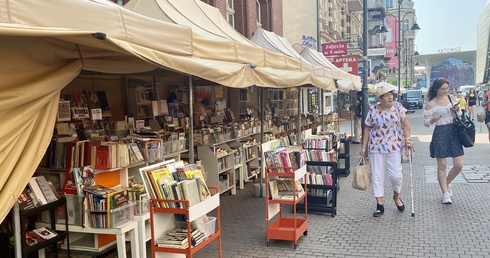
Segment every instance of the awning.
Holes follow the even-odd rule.
[[[314,74],[321,77],[333,78],[332,70],[325,67],[319,65],[315,65],[309,62],[300,55],[299,55],[285,38],[281,37],[276,34],[272,32],[267,31],[259,27],[255,32],[253,38],[252,36],[252,41],[261,46],[265,48],[278,53],[282,53],[286,55],[291,57],[298,58],[301,62],[301,67],[303,71],[313,71]],[[335,82],[333,81],[326,89],[331,90],[335,90]]]
[[[330,88],[334,83],[331,74],[319,67],[315,67],[308,63],[303,63],[299,56],[294,57],[281,53],[277,53],[264,48],[254,43],[239,33],[224,19],[219,10],[198,0],[133,0],[127,3],[124,7],[144,15],[160,20],[174,23],[191,27],[193,31],[193,51],[196,56],[207,58],[217,58],[221,60],[252,63],[257,65],[254,71],[258,81],[256,85],[271,87],[285,87],[309,84],[323,88]],[[206,44],[211,40],[216,40],[217,44]],[[308,71],[311,75],[304,73]],[[291,85],[295,83],[301,84]]]

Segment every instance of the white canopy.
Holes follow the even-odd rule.
[[[242,63],[253,63],[258,66],[254,69],[254,74],[259,77],[256,85],[272,87],[281,87],[280,83],[284,83],[283,87],[311,84],[316,87],[327,88],[334,84],[332,76],[316,72],[312,65],[305,67],[298,58],[268,50],[252,42],[238,32],[225,20],[218,9],[198,0],[131,0],[124,7],[135,12],[160,20],[190,27],[193,33],[193,54],[203,58],[209,58]],[[306,78],[301,81],[295,78]],[[282,75],[287,77],[279,77]]]

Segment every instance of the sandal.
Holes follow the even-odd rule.
[[[373,213],[373,217],[379,217],[384,214],[384,206],[381,204],[377,204],[377,210]]]
[[[399,199],[401,203],[402,201],[402,205],[398,206],[396,202],[396,201],[395,199],[395,204],[400,212],[403,212],[405,210],[405,206],[402,200],[401,199],[400,197]]]

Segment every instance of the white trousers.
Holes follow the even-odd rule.
[[[361,142],[362,118],[356,116],[354,120],[354,137],[353,141],[356,142]]]
[[[369,153],[369,158],[371,170],[371,179],[372,183],[371,187],[372,193],[375,198],[384,196],[384,185],[385,171],[388,170],[388,175],[393,191],[399,193],[401,192],[403,175],[402,174],[401,155],[399,151],[398,152],[388,153]]]

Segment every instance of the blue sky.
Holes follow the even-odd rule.
[[[417,50],[422,54],[431,54],[438,53],[438,49],[447,48],[452,48],[461,47],[461,51],[465,51],[476,50],[476,34],[478,18],[487,1],[488,0],[414,0],[414,7],[416,11],[417,21],[422,30],[417,31],[416,42]]]

